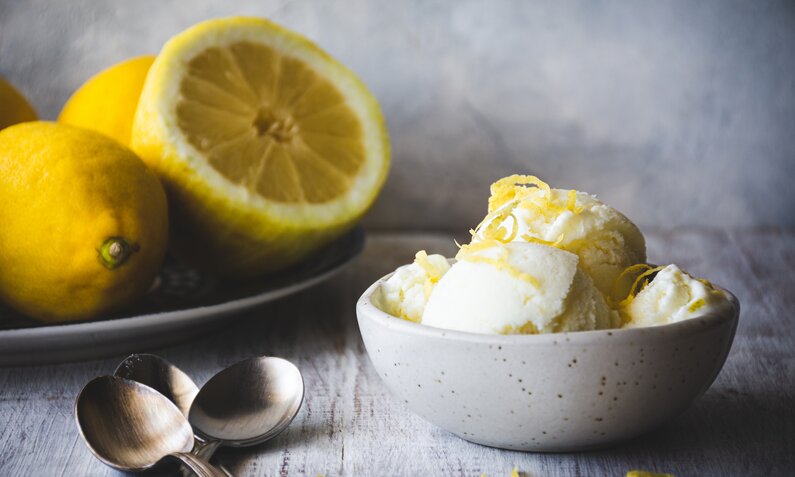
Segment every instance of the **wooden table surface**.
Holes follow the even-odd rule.
[[[200,384],[221,368],[252,355],[276,355],[292,360],[302,370],[306,383],[306,401],[292,426],[276,439],[253,449],[219,450],[216,459],[236,475],[291,476],[481,476],[508,476],[514,466],[529,476],[623,476],[629,469],[664,471],[680,476],[766,476],[795,475],[795,273],[795,230],[765,229],[728,230],[687,228],[646,231],[650,262],[674,262],[729,289],[739,297],[743,307],[737,336],[726,364],[713,386],[684,414],[658,431],[611,449],[575,454],[534,454],[499,450],[468,443],[416,417],[388,394],[368,360],[356,324],[354,304],[364,287],[399,264],[409,261],[417,249],[424,248],[431,252],[453,253],[452,238],[439,234],[371,235],[363,256],[330,282],[256,310],[225,328],[195,341],[153,351],[185,369]],[[75,397],[82,385],[95,376],[111,373],[122,356],[104,360],[53,366],[0,369],[0,476],[48,476],[119,475],[93,458],[79,437],[72,411]]]

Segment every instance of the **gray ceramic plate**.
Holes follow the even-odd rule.
[[[165,264],[151,292],[135,307],[120,315],[103,320],[59,325],[45,325],[26,318],[6,308],[0,308],[0,366],[41,364],[81,360],[136,352],[191,338],[209,330],[229,323],[240,312],[294,293],[312,286],[332,276],[361,252],[365,239],[365,232],[360,226],[296,266],[269,277],[238,283],[217,279],[175,262]]]

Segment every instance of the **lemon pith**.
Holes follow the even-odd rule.
[[[46,122],[29,122],[9,127],[0,133],[0,224],[0,300],[21,312],[42,321],[70,321],[101,317],[139,298],[150,286],[162,262],[167,244],[168,222],[165,195],[156,177],[130,150],[102,134],[70,126]]]
[[[377,101],[356,76],[306,39],[261,18],[237,17],[206,21],[170,39],[157,56],[144,86],[133,126],[132,147],[161,177],[173,207],[172,234],[175,253],[222,274],[240,276],[258,274],[289,265],[350,228],[372,204],[386,177],[389,163],[388,135]]]

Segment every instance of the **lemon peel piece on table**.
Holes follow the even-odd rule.
[[[635,470],[627,472],[626,477],[674,477],[674,475],[667,473],[657,473],[645,471]]]

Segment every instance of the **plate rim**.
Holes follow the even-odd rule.
[[[176,323],[186,320],[190,321],[203,317],[238,312],[278,299],[314,286],[338,273],[362,253],[366,240],[366,235],[363,226],[359,225],[329,244],[330,245],[346,239],[351,241],[352,245],[337,263],[321,273],[293,283],[255,294],[218,303],[111,319],[71,323],[57,323],[32,327],[0,330],[0,344],[17,339],[28,339],[89,333],[119,331],[134,327],[151,327],[163,322]]]

